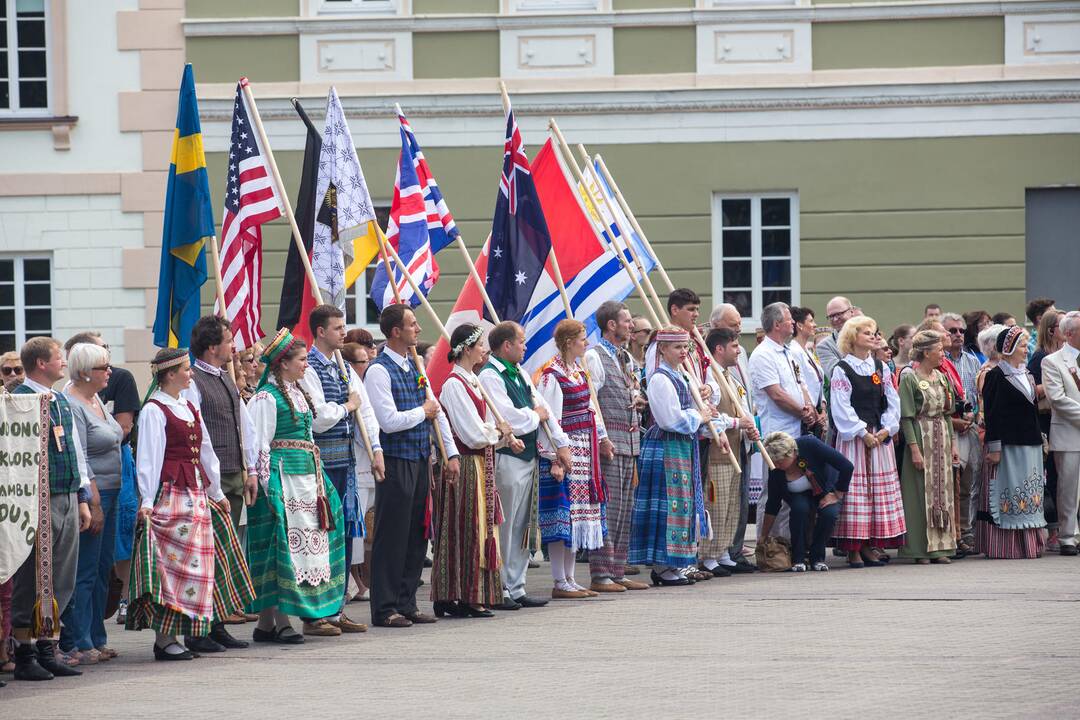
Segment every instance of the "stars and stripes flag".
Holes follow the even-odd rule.
[[[232,122],[221,247],[221,270],[226,316],[231,325],[236,349],[244,349],[256,343],[264,334],[260,326],[261,315],[262,225],[283,215],[283,205],[276,188],[264,148],[250,121],[251,115],[242,89],[249,83],[245,77],[237,84]]]
[[[538,283],[544,275],[544,268],[552,248],[552,239],[534,182],[528,158],[524,152],[523,141],[511,108],[507,113],[503,164],[491,234],[486,284],[493,307],[501,320],[522,321]]]
[[[402,148],[400,153],[387,231],[387,241],[399,255],[422,292],[427,295],[438,280],[440,271],[433,255],[459,236],[457,227],[406,117],[398,107]],[[381,264],[377,267],[372,284],[371,297],[380,309],[395,301],[394,287],[388,281],[385,266]],[[394,281],[402,301],[415,306],[420,303],[408,281],[394,264]]]

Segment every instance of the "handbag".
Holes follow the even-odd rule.
[[[792,566],[792,552],[790,540],[782,537],[768,537],[758,543],[755,550],[755,556],[757,564],[759,570],[765,572],[781,572],[789,570]]]

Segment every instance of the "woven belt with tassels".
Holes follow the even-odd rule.
[[[310,441],[295,439],[275,439],[270,442],[270,449],[290,449],[306,451],[313,454],[316,464],[317,509],[320,529],[327,530],[333,530],[335,525],[331,509],[325,494],[325,490],[321,473],[321,460],[319,448],[316,444]]]

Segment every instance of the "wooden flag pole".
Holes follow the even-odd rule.
[[[252,115],[250,119],[253,123],[267,157],[277,190],[284,206],[286,216],[291,228],[292,237],[297,249],[316,303],[322,305],[323,301],[300,231],[279,170],[249,84],[246,80],[241,86]],[[359,409],[354,411],[354,417],[370,460],[374,463],[375,458],[371,441]],[[340,351],[334,350],[334,358],[345,379],[350,376]],[[216,261],[216,249],[214,253]]]
[[[727,380],[711,355],[698,329],[695,325],[692,329],[692,338],[701,347],[709,361],[709,368],[719,388],[727,395],[735,409],[736,418],[745,416],[740,397]],[[634,228],[645,247],[650,253],[670,290],[674,289],[665,271],[659,258],[648,242],[623,198],[619,202],[625,216]],[[626,244],[640,272],[647,278],[643,263],[629,239],[632,235],[619,222],[618,217],[612,212],[613,218],[619,226],[620,233],[627,239]],[[616,193],[616,185],[601,157],[597,154],[596,161],[609,187]],[[647,280],[646,284],[659,311],[666,317],[668,313],[651,282]],[[754,444],[762,456],[769,470],[774,469],[774,464],[759,438]],[[578,144],[579,152],[583,157],[586,164],[594,174],[595,170],[583,145]],[[604,200],[611,212],[610,202],[605,193]]]
[[[388,283],[391,285],[395,300],[398,305],[403,303],[390,263],[387,250],[393,253],[393,249],[376,223],[376,233],[381,257],[386,267]],[[444,438],[439,425],[437,421],[432,423],[435,433],[437,442],[444,464],[449,460]],[[410,346],[409,351],[418,372],[426,374],[426,369],[417,351],[415,346]],[[427,398],[439,404],[439,413],[443,412],[441,405],[435,397],[429,382],[425,384],[425,393]]]
[[[584,199],[591,207],[592,212],[586,211],[598,240],[602,242],[605,234],[598,231],[595,223],[603,217],[596,206],[591,191],[553,117],[549,122],[549,126],[566,161],[580,186],[585,190]],[[609,245],[620,264],[631,280],[645,305],[650,317],[657,326],[661,324],[648,296],[643,289],[634,272],[627,262],[622,250],[612,234]],[[704,402],[698,387],[700,383],[692,371],[687,373],[689,378],[688,385],[695,402],[716,444],[722,446],[721,436],[711,421],[712,414]],[[742,471],[737,458],[729,446],[726,452],[737,473]],[[685,362],[686,369],[691,369]]]
[[[610,198],[604,193],[591,160],[583,145],[579,143],[578,150],[591,175],[596,181],[596,185],[608,210],[616,224],[628,250],[638,270],[644,279],[644,284],[659,313],[666,318],[667,312],[658,295],[631,240],[632,232],[621,223],[611,204]],[[735,410],[735,417],[740,418],[745,415],[740,396],[732,387],[711,355],[698,329],[695,325],[692,329],[692,338],[702,349],[707,357],[710,371],[720,390],[727,395]],[[769,469],[774,469],[773,463],[760,439],[754,442]],[[605,168],[604,173],[610,188],[613,182]],[[659,259],[650,249],[658,268],[662,267]],[[598,162],[602,163],[602,159],[598,157]]]

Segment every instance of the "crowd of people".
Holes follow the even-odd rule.
[[[554,330],[557,353],[532,376],[524,370],[525,332],[517,323],[457,326],[448,341],[451,370],[436,397],[425,370],[432,348],[417,346],[421,329],[411,308],[390,304],[380,316],[381,343],[365,329],[346,330],[344,314],[335,306],[321,305],[310,314],[311,347],[284,328],[264,344],[235,353],[229,323],[212,315],[198,320],[186,349],[160,349],[151,364],[152,385],[141,398],[131,372],[112,366],[109,347],[97,332],[82,332],[63,343],[39,336],[0,358],[5,392],[48,394],[51,575],[59,622],[41,622],[36,551],[0,589],[0,670],[20,680],[50,680],[117,657],[108,643],[108,617],[130,630],[152,629],[154,659],[171,662],[249,646],[227,628],[253,622],[251,642],[286,644],[368,630],[348,614],[352,602],[368,601],[371,624],[394,629],[464,618],[651,588],[634,577],[647,570],[652,586],[680,586],[762,570],[829,571],[829,547],[850,568],[881,567],[899,557],[924,566],[970,557],[1037,558],[1048,552],[1077,556],[1080,468],[1080,311],[1061,312],[1045,297],[1028,303],[1029,333],[1009,313],[951,313],[929,304],[920,322],[886,331],[843,296],[829,300],[820,329],[813,310],[777,302],[764,307],[753,352],[740,346],[743,319],[735,305],[719,304],[703,325],[698,294],[679,288],[666,299],[670,324],[657,328],[619,302],[604,302],[594,317],[602,336],[590,347],[584,323],[564,319]],[[526,575],[542,551],[551,566],[550,598],[526,593]],[[417,595],[427,563],[433,616],[420,610]],[[756,525],[756,552],[745,547],[748,524]],[[578,580],[577,564],[587,557],[588,577]]]

